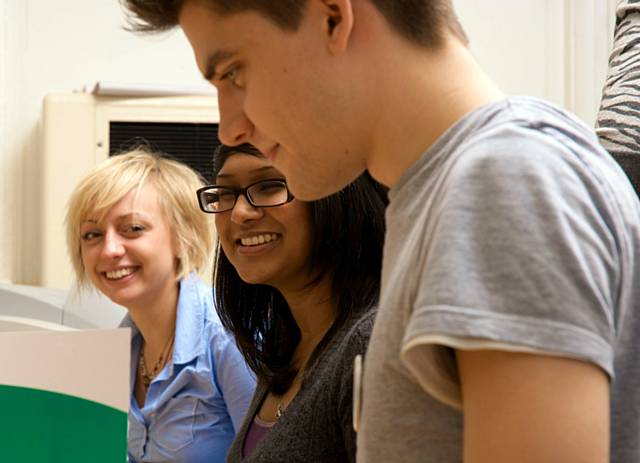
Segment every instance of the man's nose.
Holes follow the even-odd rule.
[[[222,143],[228,146],[235,146],[249,142],[253,132],[253,124],[244,111],[243,102],[244,98],[240,91],[220,91],[218,94],[218,100],[220,117],[218,137]]]

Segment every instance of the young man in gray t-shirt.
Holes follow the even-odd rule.
[[[124,0],[139,22],[138,29],[164,29],[180,24],[192,46],[201,73],[217,87],[220,113],[219,137],[225,144],[253,143],[284,173],[295,197],[309,201],[339,190],[368,168],[375,178],[391,188],[380,308],[366,360],[358,448],[359,462],[605,462],[639,461],[640,356],[633,340],[640,331],[639,272],[640,205],[623,173],[598,145],[592,132],[566,113],[541,101],[523,98],[505,98],[472,58],[449,0],[312,0],[257,2],[250,0]]]

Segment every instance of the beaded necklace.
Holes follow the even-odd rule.
[[[171,350],[175,336],[175,330],[167,341],[167,342],[155,364],[151,372],[149,372],[147,366],[144,354],[144,339],[140,352],[138,369],[142,378],[143,385],[146,389],[161,370],[165,363]]]

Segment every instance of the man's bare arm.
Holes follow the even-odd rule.
[[[569,462],[600,463],[609,462],[609,377],[596,366],[580,361],[557,357],[485,350],[475,351],[458,350],[456,354],[458,363],[462,388],[464,419],[464,463],[514,463]]]

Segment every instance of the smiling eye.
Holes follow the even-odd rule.
[[[99,237],[101,235],[97,232],[93,231],[91,231],[81,234],[81,237],[82,241],[88,242],[93,241]]]
[[[125,232],[129,233],[138,234],[145,230],[144,226],[143,226],[139,224],[129,224],[124,228]]]

